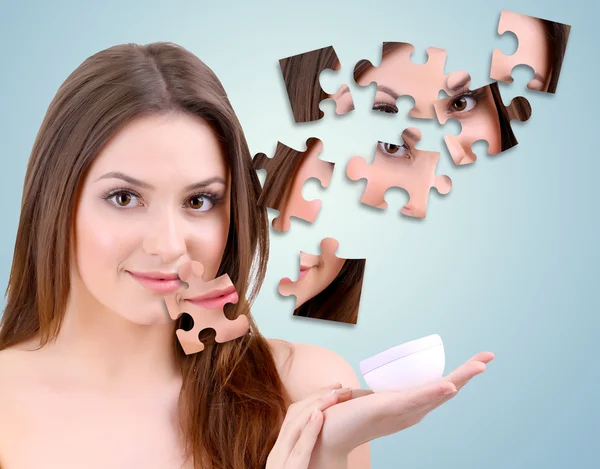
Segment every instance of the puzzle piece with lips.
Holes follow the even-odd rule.
[[[444,141],[455,165],[466,165],[474,162],[478,159],[471,147],[476,141],[486,141],[488,145],[488,154],[496,155],[519,144],[511,127],[511,121],[515,120],[523,122],[528,120],[532,114],[531,106],[528,100],[521,96],[515,97],[507,107],[504,103],[497,82],[472,90],[470,86],[471,78],[468,73],[462,73],[449,76],[448,87],[451,93],[450,97],[436,101],[434,107],[438,121],[443,125],[450,119],[458,121],[461,127],[461,133],[454,135],[448,134],[444,136]]]
[[[403,42],[384,42],[382,46],[382,58],[379,66],[375,66],[367,59],[358,61],[354,69],[354,81],[360,86],[368,86],[375,82],[377,89],[373,109],[388,112],[395,111],[384,111],[385,107],[396,108],[396,100],[403,96],[410,96],[416,104],[409,112],[409,117],[423,119],[435,119],[433,104],[438,98],[440,91],[447,91],[445,87],[447,76],[444,71],[447,54],[446,50],[430,46],[427,50],[428,60],[423,64],[416,64],[411,58],[415,49],[412,44]]]
[[[296,123],[312,122],[323,118],[325,113],[320,109],[319,103],[326,100],[336,100],[341,93],[349,92],[349,87],[343,83],[333,95],[329,95],[322,88],[320,82],[321,71],[329,70],[338,73],[342,66],[332,45],[322,48],[281,59],[279,63],[294,119]],[[337,115],[347,113],[336,105],[336,111]]]
[[[360,179],[368,179],[360,202],[377,208],[384,209],[388,206],[385,200],[385,192],[392,187],[398,187],[403,189],[409,194],[409,201],[401,210],[402,215],[419,218],[425,218],[430,189],[434,187],[441,194],[448,194],[452,187],[452,180],[446,175],[439,176],[435,174],[440,154],[439,152],[424,151],[416,148],[416,143],[421,140],[421,132],[415,128],[410,128],[403,131],[402,138],[404,143],[399,145],[381,142],[377,144],[373,161],[369,163],[362,157],[358,156],[350,159],[346,168],[346,173],[349,179],[356,181]]]
[[[353,324],[357,323],[361,289],[363,280],[365,259],[350,259],[342,258],[336,255],[340,243],[335,238],[324,238],[320,244],[321,254],[315,255],[300,251],[300,265],[298,279],[294,281],[288,277],[282,278],[278,285],[278,292],[283,296],[296,296],[294,315]],[[332,287],[336,281],[343,286],[343,294],[349,294],[353,287],[357,286],[359,290],[358,295],[354,296],[351,306],[356,312],[350,310],[348,305],[340,310],[336,308],[340,305],[340,290]],[[309,303],[313,298],[317,302],[315,307]],[[310,306],[305,311],[300,307]]]
[[[313,223],[321,209],[321,200],[317,199],[308,201],[303,198],[302,191],[305,182],[309,179],[314,178],[318,179],[322,187],[328,187],[333,173],[334,163],[319,159],[323,146],[321,140],[314,138],[309,138],[306,145],[307,149],[302,152],[278,142],[274,156],[270,159],[263,153],[256,154],[253,159],[253,167],[257,170],[266,170],[267,175],[258,200],[258,205],[279,211],[279,216],[274,219],[272,223],[273,228],[279,232],[288,231],[291,225],[290,217],[295,217]]]
[[[199,338],[199,333],[208,328],[216,331],[215,341],[221,343],[236,339],[246,334],[249,329],[249,322],[247,317],[243,314],[232,320],[226,317],[223,310],[227,303],[236,304],[239,298],[235,288],[229,276],[225,274],[215,279],[208,281],[204,280],[204,267],[200,262],[192,261],[183,265],[178,272],[180,279],[187,284],[188,288],[181,288],[173,294],[164,297],[170,317],[175,320],[185,313],[191,317],[193,324],[189,330],[179,329],[175,333],[186,355],[201,352],[205,347]]]

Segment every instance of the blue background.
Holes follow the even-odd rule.
[[[336,350],[357,369],[359,360],[400,343],[438,332],[446,345],[447,373],[478,351],[492,350],[498,357],[455,398],[415,427],[372,442],[372,460],[374,469],[401,468],[586,468],[599,467],[592,452],[599,433],[599,369],[593,347],[599,327],[599,262],[596,182],[600,168],[595,143],[600,102],[597,96],[599,3],[568,1],[412,1],[341,2],[303,1],[288,5],[278,2],[219,3],[106,0],[102,2],[3,2],[0,12],[0,38],[4,48],[0,77],[1,127],[0,149],[3,222],[0,227],[0,284],[7,285],[26,163],[47,106],[65,77],[91,54],[117,43],[167,41],[182,44],[211,66],[222,81],[244,127],[252,151],[272,154],[277,140],[301,149],[307,137],[318,136],[326,143],[323,158],[338,163],[330,187],[324,191],[309,181],[303,194],[323,197],[323,210],[314,226],[295,220],[289,233],[273,236],[268,275],[253,312],[265,336],[316,344]],[[407,195],[400,190],[388,192],[389,210],[381,211],[359,204],[364,182],[349,182],[342,169],[351,155],[371,156],[375,139],[397,139],[410,120],[401,114],[383,119],[367,112],[374,90],[351,87],[358,110],[343,117],[332,116],[331,106],[322,105],[329,117],[312,124],[294,126],[277,59],[333,44],[343,64],[341,76],[348,77],[357,59],[381,60],[381,41],[406,41],[416,45],[415,61],[424,61],[428,45],[449,50],[446,71],[469,70],[477,87],[488,83],[490,59],[494,46],[509,54],[517,41],[496,36],[497,21],[502,8],[566,23],[573,27],[556,96],[527,91],[525,84],[532,75],[527,69],[517,70],[515,85],[501,87],[506,104],[519,93],[529,98],[534,110],[529,122],[513,126],[520,145],[498,157],[487,157],[485,145],[475,145],[480,160],[468,167],[455,168],[442,143],[439,125],[422,121],[423,149],[442,151],[438,173],[451,175],[455,186],[447,197],[431,192],[427,219],[418,221],[398,215]],[[352,326],[292,317],[293,299],[276,294],[277,281],[284,276],[296,278],[299,250],[317,253],[320,240],[329,235],[340,240],[339,256],[368,258],[358,326]]]

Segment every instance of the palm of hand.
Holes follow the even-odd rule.
[[[353,399],[334,405],[324,411],[324,422],[319,439],[313,453],[313,460],[336,457],[344,457],[356,447],[371,440],[398,432],[419,423],[427,414],[450,399],[475,376],[483,372],[495,355],[488,352],[482,352],[473,357],[444,378],[434,383],[403,391],[375,393],[364,390],[353,390]]]

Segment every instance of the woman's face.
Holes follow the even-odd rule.
[[[473,143],[480,140],[488,141],[488,153],[492,155],[501,152],[501,135],[499,117],[490,86],[485,86],[472,91],[467,88],[470,79],[467,74],[462,81],[457,77],[457,84],[453,86],[455,91],[451,97],[435,102],[436,113],[441,124],[445,123],[447,119],[454,118],[461,124],[461,132],[457,135],[448,135],[444,137],[447,147],[455,164],[459,165],[472,163],[476,160],[476,156],[471,149]]]
[[[529,82],[528,87],[539,91],[547,91],[550,83],[552,69],[550,52],[546,32],[542,21],[538,18],[528,16],[503,10],[500,23],[501,29],[514,32],[518,39],[518,49],[513,55],[505,55],[498,50],[493,52],[490,77],[496,80],[507,82],[512,82],[511,72],[514,67],[520,64],[526,64],[533,68],[535,74],[533,80]]]
[[[177,274],[180,266],[190,260],[202,262],[206,280],[215,279],[226,244],[230,218],[230,197],[229,174],[223,152],[212,129],[200,118],[181,113],[140,117],[122,128],[107,144],[97,156],[83,182],[76,214],[75,229],[76,249],[72,267],[74,288],[85,288],[97,302],[132,322],[147,325],[171,322],[162,299],[177,287]]]
[[[309,254],[302,252],[300,254],[300,273],[297,281],[295,282],[288,278],[281,279],[279,286],[279,291],[283,296],[296,295],[296,303],[295,308],[299,307],[307,301],[319,294],[329,286],[337,276],[345,263],[345,259],[336,257],[335,252],[338,246],[337,241],[331,238],[327,238],[321,244],[322,254],[318,255]]]

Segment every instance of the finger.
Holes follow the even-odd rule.
[[[456,386],[457,390],[459,390],[471,380],[475,376],[484,372],[487,366],[485,363],[479,361],[471,360],[465,363],[456,369],[444,378],[446,380],[452,383]]]
[[[290,406],[288,408],[284,422],[290,420],[294,418],[301,412],[303,407],[308,403],[313,402],[328,395],[336,389],[341,389],[342,385],[339,381],[337,383],[317,389],[316,391],[310,394],[303,399],[294,403]]]
[[[495,358],[495,354],[491,352],[479,352],[479,353],[469,359],[469,361],[480,361],[486,364],[490,362]]]
[[[316,408],[311,415],[310,419],[304,427],[297,442],[292,449],[283,469],[306,469],[309,465],[312,453],[323,424],[323,413]]]
[[[392,398],[392,403],[390,411],[395,414],[403,414],[410,411],[419,409],[426,405],[438,400],[450,394],[456,392],[456,386],[451,382],[444,379],[400,392],[390,393],[385,393]]]
[[[308,411],[310,413],[314,407],[318,407],[320,410],[324,410],[330,406],[347,400],[352,397],[352,388],[345,388],[337,387],[333,389],[324,388],[310,395],[306,398],[293,404],[289,409],[284,420],[284,425],[298,416]]]

